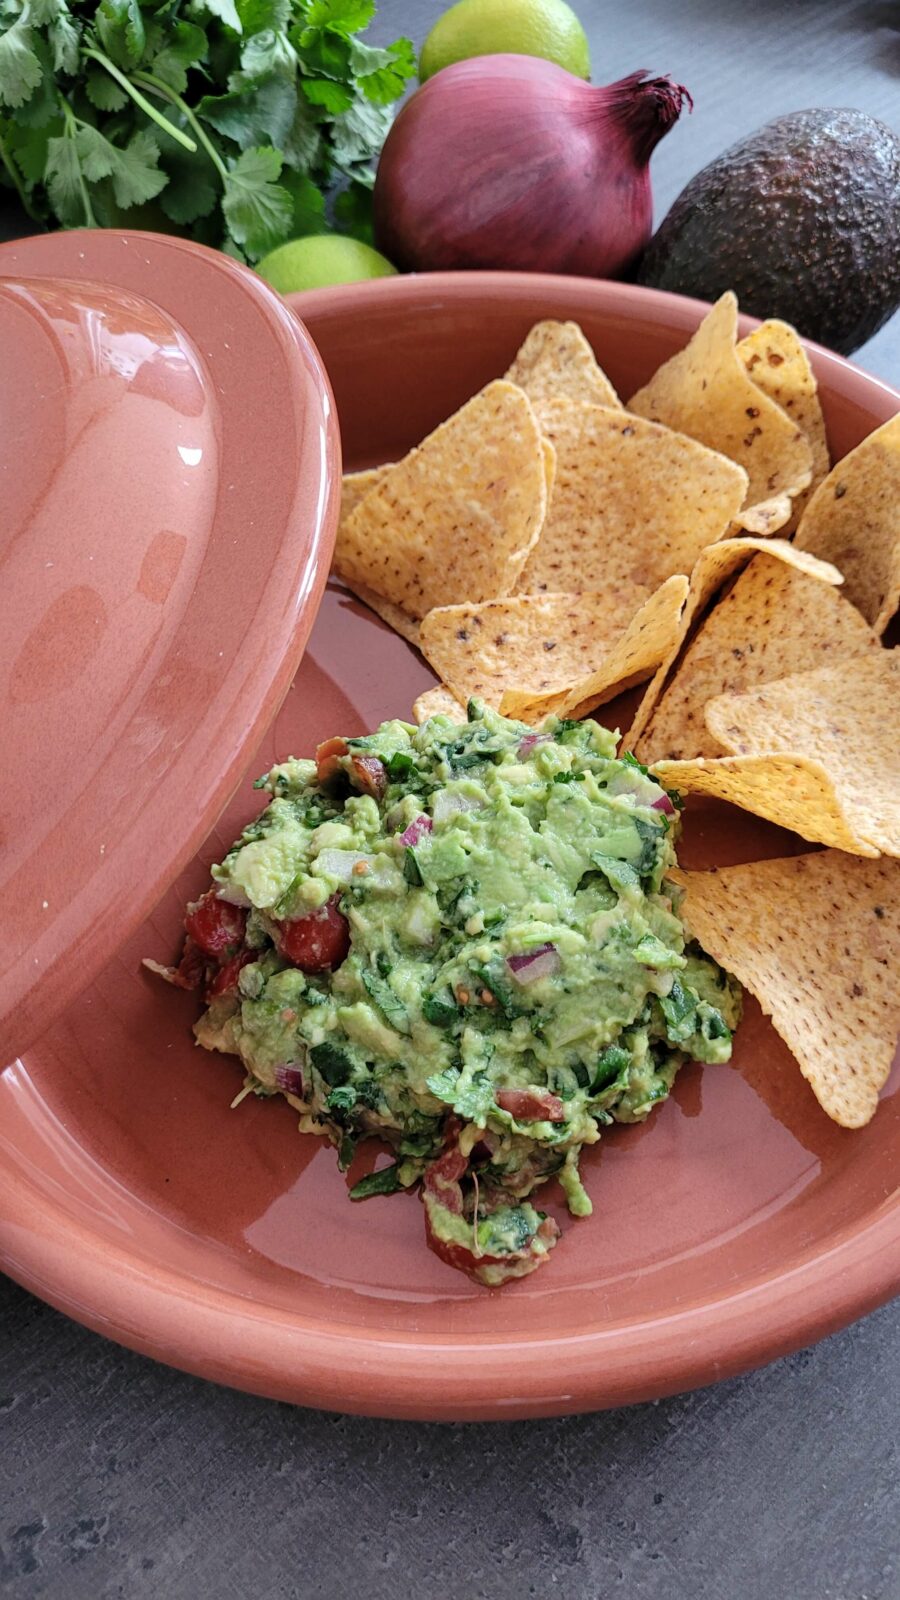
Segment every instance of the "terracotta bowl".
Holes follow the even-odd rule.
[[[546,1269],[498,1292],[474,1286],[428,1253],[415,1195],[351,1206],[330,1148],[298,1135],[288,1106],[253,1102],[228,1110],[241,1078],[230,1062],[192,1049],[193,998],[162,988],[138,968],[143,953],[167,959],[177,948],[183,902],[259,803],[247,781],[196,861],[78,1003],[4,1077],[0,1094],[0,1246],[10,1273],[90,1326],[167,1362],[264,1394],[334,1409],[428,1418],[519,1417],[613,1405],[714,1381],[818,1338],[890,1296],[900,1280],[900,1212],[896,1184],[900,1121],[896,1073],[869,1128],[851,1134],[828,1122],[788,1052],[751,1002],[729,1067],[684,1069],[671,1099],[644,1126],[614,1130],[584,1163],[596,1214],[584,1223],[566,1219],[557,1193],[546,1195],[566,1234]],[[315,293],[293,302],[319,347],[334,387],[349,467],[395,458],[510,360],[524,332],[541,316],[579,320],[615,384],[627,395],[685,340],[703,314],[700,305],[648,290],[568,279],[467,274],[397,279]],[[407,708],[432,676],[414,652],[336,585],[329,588],[302,666],[253,770],[337,731],[354,734]],[[804,849],[796,837],[722,807],[690,806],[680,855],[686,865],[746,860]],[[840,455],[900,406],[900,397],[835,356],[813,349],[834,454]]]

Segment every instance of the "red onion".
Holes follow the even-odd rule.
[[[276,1087],[283,1092],[290,1093],[302,1099],[304,1095],[304,1080],[301,1068],[295,1065],[280,1064],[275,1067],[274,1076]]]
[[[526,953],[506,957],[506,965],[518,983],[526,985],[536,981],[541,978],[554,975],[560,968],[561,963],[558,951],[554,944],[546,943]]]
[[[517,754],[520,760],[527,759],[534,748],[551,741],[551,734],[532,733],[525,736],[519,744]]]
[[[433,831],[433,824],[431,818],[424,814],[419,814],[400,836],[400,843],[406,847],[414,847],[427,835]]]
[[[570,273],[599,277],[621,276],[633,266],[651,237],[652,199],[648,165],[653,148],[679,116],[688,92],[669,77],[649,78],[642,70],[606,87],[591,86],[555,64],[535,57],[497,54],[457,62],[432,76],[401,109],[381,153],[374,195],[376,244],[399,268],[413,270],[491,268]]]
[[[651,809],[658,810],[669,816],[675,815],[676,809],[668,794],[664,793],[658,799],[652,802]]]

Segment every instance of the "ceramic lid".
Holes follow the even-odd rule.
[[[258,277],[221,254],[153,235],[77,231],[18,241],[0,248],[0,540],[4,606],[0,646],[0,898],[5,910],[0,972],[0,1060],[26,1047],[109,959],[189,858],[232,791],[295,671],[327,574],[340,490],[339,442],[327,378],[306,332]]]

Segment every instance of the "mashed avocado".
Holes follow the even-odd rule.
[[[548,1256],[559,1230],[527,1198],[554,1174],[576,1216],[592,1209],[578,1174],[579,1153],[612,1121],[640,1121],[667,1095],[684,1060],[727,1061],[741,1000],[735,982],[686,939],[666,872],[676,862],[677,806],[632,758],[615,759],[615,736],[595,723],[548,720],[537,732],[472,702],[464,726],[438,715],[419,727],[392,720],[364,738],[327,740],[315,760],[288,760],[259,780],[271,802],[213,872],[214,888],[187,912],[187,947],[175,981],[205,983],[209,1006],[195,1029],[201,1045],[241,1056],[248,1089],[264,1096],[281,1091],[301,1113],[301,1128],[330,1136],[346,1168],[360,1139],[375,1135],[391,1144],[396,1160],[356,1184],[354,1199],[421,1183],[429,1242],[444,1259],[490,1284],[533,1270]]]

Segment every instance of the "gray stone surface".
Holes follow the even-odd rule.
[[[668,1600],[897,1600],[900,1467],[895,1439],[900,1395],[900,1308],[885,1308],[848,1331],[753,1375],[678,1399],[591,1417],[506,1425],[426,1426],[317,1415],[218,1389],[113,1347],[6,1282],[0,1291],[0,1588],[14,1600],[342,1600],[346,1599],[475,1600],[597,1600],[612,1595]],[[850,104],[900,125],[900,5],[863,0],[597,0],[579,5],[592,39],[595,81],[607,81],[638,66],[671,71],[693,90],[698,108],[662,145],[653,164],[659,216],[692,172],[728,143],[775,114],[808,105]],[[383,0],[378,30],[385,37],[402,28],[420,41],[440,6]],[[856,358],[886,379],[900,379],[900,316]]]

